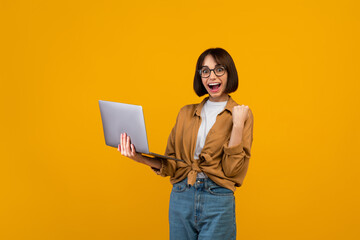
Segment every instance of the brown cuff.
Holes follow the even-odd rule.
[[[243,150],[243,142],[242,142],[239,144],[234,146],[228,147],[228,143],[225,143],[224,146],[224,153],[227,155],[232,155],[241,154],[241,153]]]
[[[152,167],[151,168],[156,174],[162,176],[166,176],[165,174],[167,165],[167,161],[163,159],[159,159],[161,162],[161,168],[159,169]]]

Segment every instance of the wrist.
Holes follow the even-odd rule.
[[[233,130],[242,130],[244,127],[244,121],[240,121],[239,123],[233,123]]]
[[[144,163],[144,158],[141,154],[135,153],[136,154],[132,157],[130,158],[133,160],[140,163]]]

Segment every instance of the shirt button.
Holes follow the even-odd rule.
[[[200,184],[202,182],[199,180],[197,180],[197,184]]]

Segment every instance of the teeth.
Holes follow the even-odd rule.
[[[221,85],[220,84],[220,83],[210,83],[209,86]]]

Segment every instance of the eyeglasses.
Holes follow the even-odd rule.
[[[219,65],[214,68],[215,69],[210,69],[209,67],[205,66],[198,70],[201,77],[206,78],[210,76],[211,75],[211,71],[213,71],[216,76],[219,77],[224,75],[226,70],[225,66]]]

